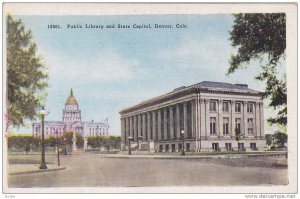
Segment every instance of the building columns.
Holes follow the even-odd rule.
[[[163,130],[164,128],[163,132],[164,130],[163,134],[164,134],[163,138],[164,140],[168,140],[168,133],[167,122],[168,124],[167,117],[167,108],[164,108],[163,111],[164,111],[163,122]]]
[[[235,101],[231,101],[231,136],[234,137],[235,137]]]
[[[174,139],[174,129],[173,114],[173,108],[171,105],[169,108],[169,120],[170,118],[169,123],[170,137],[171,140]]]
[[[191,116],[191,132],[192,130],[191,135],[192,138],[196,138],[195,133],[195,100],[192,100],[191,103],[191,114],[190,112]]]
[[[125,119],[123,117],[121,120],[121,143],[125,143],[126,139],[126,132],[125,127],[126,127],[125,123]],[[85,137],[84,135],[83,137]]]
[[[223,109],[223,100],[219,100],[218,103],[219,107],[218,105],[218,129],[217,127],[219,134],[218,132],[219,136],[223,136],[224,135],[223,128],[223,111],[222,113]]]
[[[183,125],[184,135],[186,139],[188,136],[188,132],[189,134],[188,129],[188,125],[187,110],[187,102],[184,102],[183,107],[183,111],[184,113],[183,118],[184,120]]]
[[[156,115],[155,117],[156,114],[154,110],[152,113],[152,125],[153,123],[152,129],[152,133],[153,131],[152,136],[152,140],[156,140],[157,139],[156,132]],[[149,138],[148,138],[149,140],[151,139]]]
[[[137,116],[137,134],[138,134],[137,138],[139,139],[140,136],[141,138],[141,116],[139,113]]]
[[[151,117],[150,112],[147,112],[147,132],[148,140],[150,140],[151,136],[151,120],[150,115]]]
[[[256,123],[255,134],[257,137],[260,136],[260,115],[259,102],[256,102],[255,105],[255,118],[256,122],[255,120]]]
[[[149,139],[146,133],[146,122],[145,118],[146,114],[144,112],[142,115],[142,131],[143,139],[144,141],[149,140]]]
[[[264,106],[262,101],[260,104],[260,119],[261,123],[260,127],[261,127],[260,131],[260,135],[259,135],[261,139],[264,135],[264,111],[263,110]]]
[[[204,100],[199,97],[199,101],[198,103],[199,109],[198,107],[199,113],[198,111],[199,117],[198,115],[199,119],[198,128],[199,133],[199,137],[204,137],[205,135],[206,129],[205,125],[206,126],[205,108],[205,104]]]
[[[245,101],[243,103],[243,122],[242,120],[243,124],[244,134],[247,139],[248,136],[248,123],[246,115],[247,115],[247,103],[249,102]]]
[[[133,138],[133,118],[131,117],[129,117],[129,136]]]
[[[179,139],[180,139],[180,130],[181,132],[180,125],[180,107],[179,106],[181,105],[177,104],[176,105],[176,138]]]
[[[134,141],[137,142],[138,140],[138,135],[137,128],[138,130],[137,125],[137,115],[135,115],[134,118]]]
[[[162,134],[161,130],[162,126],[161,115],[161,110],[158,110],[158,116],[157,121],[158,119],[158,125],[157,129],[158,133],[157,131],[158,135],[158,139],[159,141],[162,140]]]
[[[205,137],[206,139],[209,135],[210,137],[210,111],[209,107],[210,105],[210,101],[208,99],[204,99],[205,107]]]

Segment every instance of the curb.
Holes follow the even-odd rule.
[[[9,175],[16,175],[29,174],[36,173],[49,172],[61,170],[65,170],[67,168],[65,167],[61,167],[63,168],[48,169],[34,170],[22,172],[19,172],[9,173]]]

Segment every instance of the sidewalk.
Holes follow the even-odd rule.
[[[140,154],[142,155],[134,154],[130,155],[126,154],[113,154],[115,155],[109,154],[100,154],[98,155],[107,158],[113,158],[136,159],[154,159],[185,160],[201,160],[217,161],[234,162],[247,161],[248,163],[255,164],[260,164],[277,167],[287,167],[288,165],[287,159],[285,155],[285,153],[279,152],[280,153],[274,152],[270,153],[250,154],[212,154],[210,155],[206,154],[202,154],[194,155],[188,154],[184,156],[182,156],[178,154],[148,154],[150,155]]]
[[[244,157],[262,157],[260,158],[269,157],[274,157],[278,156],[285,157],[286,153],[287,152],[258,152],[252,153],[254,152],[244,153],[193,153],[191,154],[187,153],[183,156],[179,153],[164,153],[166,154],[160,153],[139,154],[135,151],[130,155],[127,154],[129,153],[108,154],[96,154],[82,153],[82,155],[97,155],[105,157],[116,158],[142,158],[163,159],[195,159],[216,158],[221,158],[232,159]]]
[[[48,172],[61,170],[65,170],[67,168],[60,166],[60,167],[55,164],[47,164],[47,169],[39,169],[40,165],[38,164],[10,164],[8,165],[9,175],[13,175],[30,174],[35,173]]]

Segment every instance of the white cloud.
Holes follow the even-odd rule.
[[[95,56],[87,57],[80,56],[76,57],[71,57],[62,53],[58,54],[51,52],[44,53],[45,57],[45,61],[49,66],[50,78],[68,79],[89,82],[94,82],[115,81],[132,79],[142,74],[143,70],[139,67],[139,63],[137,60],[125,58],[125,57],[112,50],[105,51],[99,52]]]
[[[137,60],[129,59],[127,59],[118,54],[114,52],[105,52],[100,54],[99,54],[92,63],[90,61],[90,67],[87,67],[86,74],[87,75],[92,79],[102,81],[100,80],[106,81],[110,81],[127,79],[131,79],[135,77],[137,75],[142,72],[138,65],[139,64]]]
[[[228,40],[221,38],[204,38],[201,40],[197,40],[186,38],[181,41],[177,47],[171,49],[171,48],[166,49],[158,55],[158,59],[163,59],[170,60],[173,66],[180,68],[203,68],[207,69],[208,66],[213,67],[215,71],[215,69],[220,67],[223,68],[227,67],[230,54],[230,44]]]

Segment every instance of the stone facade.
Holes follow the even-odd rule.
[[[104,122],[95,122],[93,121],[89,122],[85,122],[81,121],[81,111],[79,108],[78,102],[73,94],[72,88],[70,95],[67,99],[63,111],[62,121],[45,121],[44,126],[45,137],[54,136],[57,134],[60,136],[62,136],[64,132],[68,131],[77,132],[81,134],[85,138],[88,136],[105,135],[109,135],[109,125],[107,120]],[[33,131],[33,136],[40,136],[41,134],[40,123],[32,123]]]
[[[264,126],[263,93],[250,89],[244,84],[234,84],[204,81],[191,86],[178,88],[167,94],[148,100],[136,105],[120,111],[121,117],[121,127],[122,149],[128,150],[129,141],[128,137],[132,137],[131,146],[133,150],[137,149],[150,151],[173,152],[182,150],[182,140],[184,140],[184,147],[186,151],[241,150],[265,150]]]

